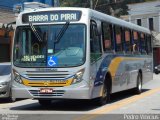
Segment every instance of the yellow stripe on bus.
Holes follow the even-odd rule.
[[[32,81],[25,79],[22,80],[24,85],[26,86],[39,87],[39,86],[44,87],[50,87],[59,86],[57,87],[63,86],[67,86],[71,85],[73,78],[69,78],[71,79],[64,80],[63,82],[58,80],[54,81],[55,80],[51,81],[44,80],[42,81],[43,80],[36,81]]]
[[[112,77],[115,77],[118,69],[120,65],[121,62],[126,61],[131,61],[138,60],[142,60],[145,58],[138,58],[124,57],[117,57],[115,58],[114,58],[109,66],[110,67],[108,67]]]

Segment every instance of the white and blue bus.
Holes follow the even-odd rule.
[[[12,95],[16,98],[30,98],[39,100],[40,104],[45,105],[50,104],[52,100],[57,99],[96,99],[97,103],[104,105],[110,98],[110,94],[125,90],[134,88],[135,92],[140,93],[142,90],[142,84],[152,79],[152,73],[153,69],[152,60],[152,41],[151,32],[147,29],[111,16],[86,8],[67,8],[47,8],[39,10],[28,11],[20,13],[17,19],[13,48],[12,67]]]

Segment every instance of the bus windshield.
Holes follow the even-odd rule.
[[[13,56],[13,61],[15,66],[24,67],[69,67],[82,65],[85,61],[85,49],[86,29],[85,25],[81,24],[68,24],[67,28],[63,31],[64,25],[40,25],[24,26],[17,27],[15,35],[14,49]]]

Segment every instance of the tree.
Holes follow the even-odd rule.
[[[101,12],[118,17],[121,15],[126,15],[128,14],[127,10],[128,12],[128,8],[127,4],[129,4],[142,2],[157,1],[155,0],[93,0],[93,9],[94,9]],[[90,5],[90,0],[60,0],[60,5],[63,7],[88,7],[89,9]]]
[[[89,0],[60,0],[60,3],[61,7],[89,7]]]

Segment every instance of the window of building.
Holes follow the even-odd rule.
[[[137,25],[141,26],[142,24],[142,23],[141,19],[137,19]]]
[[[154,30],[154,23],[153,18],[149,18],[149,28],[150,30]]]

